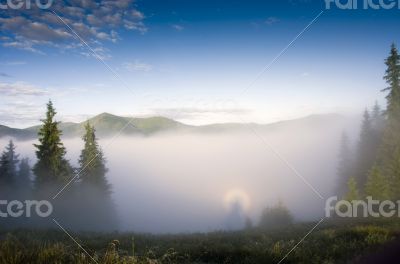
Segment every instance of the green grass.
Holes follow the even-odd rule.
[[[289,228],[265,231],[256,229],[234,232],[216,232],[204,234],[159,235],[122,233],[71,233],[76,239],[98,263],[235,263],[278,263],[304,236],[316,223],[298,224]],[[359,221],[355,223],[345,222],[325,222],[306,238],[282,263],[345,263],[356,258],[364,253],[375,249],[393,239],[400,228],[399,221],[389,221]],[[23,263],[93,263],[95,262],[66,235],[62,231],[54,230],[15,230],[0,232],[0,263],[16,264]]]

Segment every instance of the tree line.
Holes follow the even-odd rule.
[[[381,91],[388,93],[386,94],[387,108],[383,111],[377,102],[372,109],[366,109],[364,112],[358,142],[354,152],[350,146],[349,137],[344,133],[341,140],[339,158],[337,194],[343,198],[350,200],[361,199],[370,196],[374,199],[381,200],[396,200],[400,199],[400,56],[395,44],[392,44],[389,56],[385,59],[386,70],[384,78],[388,86]]]
[[[19,159],[14,143],[11,139],[0,158],[0,193],[3,199],[43,199],[52,200],[57,215],[70,219],[73,226],[79,228],[85,223],[93,229],[107,227],[115,227],[115,212],[111,197],[111,187],[106,177],[107,169],[104,155],[99,145],[94,128],[88,121],[85,125],[84,135],[82,137],[84,145],[79,157],[78,168],[73,168],[66,156],[66,149],[61,139],[62,133],[59,127],[59,123],[55,119],[56,112],[53,104],[50,100],[47,105],[46,117],[41,120],[42,124],[38,132],[38,143],[34,144],[37,161],[31,169],[28,158]]]

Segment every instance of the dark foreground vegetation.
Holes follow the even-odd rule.
[[[313,263],[353,263],[362,256],[377,250],[383,245],[396,238],[400,229],[400,220],[359,220],[355,222],[333,222],[326,220],[318,227],[292,251],[291,251],[316,223],[299,224],[286,228],[271,230],[252,229],[234,232],[216,232],[205,234],[160,235],[123,233],[75,233],[71,234],[82,247],[82,249],[62,231],[50,230],[28,230],[0,231],[0,263],[16,264],[35,263],[142,263],[280,263]]]

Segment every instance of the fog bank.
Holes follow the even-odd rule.
[[[259,129],[256,133],[248,128],[239,131],[218,133],[183,133],[173,132],[146,137],[136,136],[101,139],[99,143],[103,149],[109,170],[107,177],[113,188],[113,199],[117,206],[120,229],[141,232],[183,232],[210,231],[229,227],[234,204],[239,203],[241,216],[249,216],[256,223],[262,209],[266,206],[276,204],[279,199],[285,203],[297,220],[311,220],[323,216],[324,201],[290,168],[286,162],[290,163],[320,194],[326,198],[332,195],[335,186],[338,146],[342,130],[350,125],[346,122],[307,124],[296,124],[275,129]],[[73,166],[77,166],[78,157],[83,144],[80,138],[63,140],[67,150],[67,157]],[[15,141],[19,155],[29,157],[33,166],[35,161],[33,141]],[[5,146],[7,139],[3,138],[0,142],[1,149]]]

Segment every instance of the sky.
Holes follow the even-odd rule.
[[[330,10],[326,8],[325,1],[309,0],[232,1],[214,0],[193,1],[127,0],[72,0],[56,1],[47,9],[38,9],[33,0],[31,9],[0,9],[0,124],[16,127],[25,127],[37,124],[45,110],[45,103],[50,99],[55,103],[59,120],[79,122],[103,112],[129,116],[145,116],[162,115],[190,124],[197,125],[220,122],[251,122],[266,123],[314,114],[333,113],[357,114],[377,101],[384,106],[384,94],[379,91],[386,87],[382,77],[385,70],[384,60],[392,42],[400,43],[399,25],[400,9],[382,10],[369,9],[343,10],[332,2]]]

